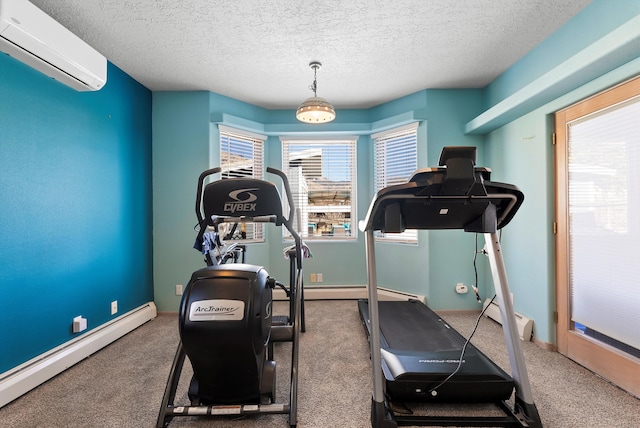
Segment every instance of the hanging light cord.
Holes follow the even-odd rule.
[[[312,67],[314,71],[314,80],[312,84],[308,87],[314,92],[314,97],[317,97],[317,71],[319,67],[317,65],[313,65]]]

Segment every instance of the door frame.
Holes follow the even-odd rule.
[[[556,332],[558,351],[562,354],[600,375],[635,396],[640,398],[640,359],[626,353],[614,347],[582,334],[575,329],[571,319],[569,248],[569,216],[567,152],[567,124],[579,118],[640,95],[640,76],[577,103],[555,113],[555,162],[556,218],[557,232],[555,237],[556,249],[556,303],[557,319]]]

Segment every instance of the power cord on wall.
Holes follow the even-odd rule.
[[[487,255],[487,250],[483,247],[479,252],[478,249],[478,232],[475,235],[475,244],[473,261],[473,265],[475,277],[475,281],[472,287],[474,291],[478,303],[482,303],[479,293],[478,282],[478,276],[477,263],[476,265],[477,260],[477,256],[479,253]]]
[[[475,282],[472,286],[475,294],[476,299],[481,305],[482,301],[479,294],[478,277],[478,272],[476,263],[477,261],[477,255],[480,254],[488,255],[488,251],[486,249],[486,242],[482,249],[478,250],[478,232],[475,235],[475,248],[473,260],[473,265],[475,277]],[[502,232],[503,229],[500,229],[498,238],[501,242]]]

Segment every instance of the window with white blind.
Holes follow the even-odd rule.
[[[258,179],[263,179],[263,148],[266,137],[259,135],[236,130],[224,126],[220,126],[220,159],[221,179],[237,178],[248,177]],[[232,238],[233,239],[247,242],[252,241],[264,242],[264,224],[245,223],[247,224],[238,224]]]
[[[375,146],[374,174],[375,178],[375,192],[388,186],[405,183],[417,169],[417,131],[418,123],[409,125],[372,135]],[[401,233],[388,233],[376,232],[376,240],[406,243],[417,243],[417,230],[407,230]]]
[[[357,223],[356,208],[356,137],[352,139],[328,140],[283,140],[283,168],[288,177],[292,191],[295,208],[294,227],[305,240],[319,239],[340,240],[355,239]]]

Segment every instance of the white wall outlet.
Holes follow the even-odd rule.
[[[82,317],[83,316],[78,316],[74,318],[73,317],[72,329],[73,333],[77,333],[82,331],[86,329],[87,327],[87,319]]]
[[[311,273],[310,276],[310,280],[313,284],[314,283],[317,281],[317,275],[315,273]]]
[[[175,287],[175,292],[177,296],[181,296],[183,293],[183,285],[181,284],[177,284]]]
[[[111,315],[113,315],[117,313],[118,311],[118,304],[117,300],[111,302]]]
[[[468,287],[462,283],[457,283],[457,284],[455,289],[458,294],[464,294],[468,292]]]
[[[323,274],[321,273],[317,273],[317,282],[321,283],[322,281],[323,283]]]

